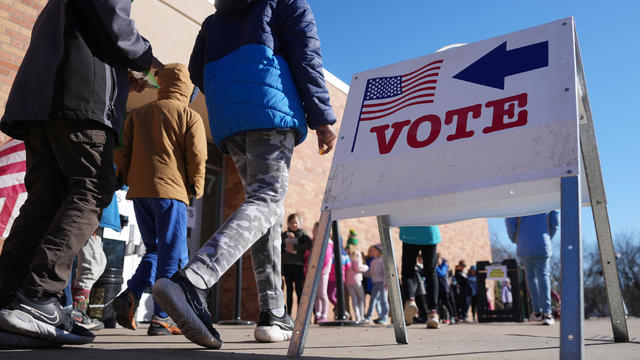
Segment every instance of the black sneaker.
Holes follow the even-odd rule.
[[[57,298],[53,297],[45,298],[30,298],[24,295],[23,291],[18,291],[11,305],[12,310],[8,309],[0,310],[0,328],[8,332],[20,334],[35,338],[54,341],[63,344],[84,344],[92,342],[96,336],[93,333],[75,323],[68,313],[64,311]]]
[[[99,320],[89,317],[88,315],[77,308],[72,308],[69,314],[74,321],[79,325],[89,330],[96,331],[104,329],[104,324]]]
[[[260,313],[259,320],[256,328],[254,331],[254,337],[259,342],[280,342],[290,340],[294,329],[294,320],[285,312],[282,317],[278,317],[269,310],[265,310]]]
[[[169,279],[164,278],[157,280],[153,288],[153,295],[154,299],[163,310],[175,321],[185,337],[191,341],[204,347],[218,349],[222,346],[222,341],[218,332],[213,328],[210,314],[204,300],[206,297],[206,290],[198,289],[189,282],[181,269]]]
[[[123,327],[128,329],[135,330],[137,329],[137,325],[136,316],[139,302],[132,290],[126,289],[113,300],[112,305],[114,311],[116,315],[116,322]]]

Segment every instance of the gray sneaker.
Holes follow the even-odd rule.
[[[169,279],[164,278],[157,280],[153,288],[153,296],[158,305],[175,321],[184,336],[192,342],[204,347],[216,349],[221,348],[223,343],[218,332],[213,328],[210,315],[203,299],[204,291],[197,288],[191,284],[180,269]]]
[[[18,291],[11,305],[11,309],[4,309],[0,310],[0,328],[6,332],[19,334],[35,338],[54,341],[63,344],[79,345],[89,343],[94,340],[95,335],[88,330],[75,323],[68,313],[63,310],[57,298],[53,297],[47,298],[30,298],[24,295],[23,291]]]
[[[96,331],[104,329],[104,324],[99,320],[89,317],[88,315],[77,308],[72,308],[70,312],[71,318],[79,325],[87,329],[92,331]]]

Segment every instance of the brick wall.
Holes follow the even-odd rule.
[[[5,104],[14,78],[23,58],[30,41],[31,30],[37,16],[47,2],[46,0],[0,0],[0,114],[4,113]]]

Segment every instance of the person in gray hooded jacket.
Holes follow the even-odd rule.
[[[31,42],[12,86],[0,127],[7,135],[24,141],[26,150],[26,165],[25,184],[28,196],[4,244],[0,258],[0,329],[6,332],[51,341],[58,344],[78,344],[93,341],[93,334],[75,324],[62,309],[57,297],[68,281],[74,256],[98,226],[101,210],[109,204],[116,186],[113,164],[113,149],[118,137],[125,109],[129,85],[127,69],[146,71],[155,63],[149,43],[139,34],[130,18],[131,0],[50,0],[39,15],[33,28]]]

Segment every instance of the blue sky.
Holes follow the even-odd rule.
[[[325,68],[349,85],[351,74],[432,53],[443,46],[455,43],[470,43],[524,29],[571,16],[575,19],[595,127],[608,202],[612,233],[631,232],[640,235],[640,222],[637,208],[640,195],[638,180],[640,176],[640,117],[637,107],[640,103],[640,91],[637,84],[640,79],[640,31],[638,26],[639,0],[580,1],[550,0],[527,1],[513,0],[508,1],[500,0],[480,1],[470,0],[448,1],[409,0],[395,1],[370,0],[309,0],[315,15],[322,43]],[[583,238],[587,247],[595,244],[595,233],[590,208],[584,208],[582,214]],[[505,238],[502,219],[490,219],[490,226],[500,237]]]

